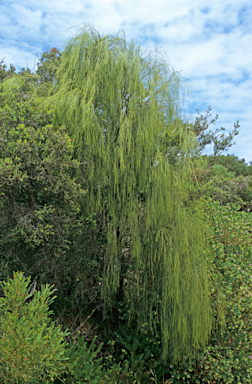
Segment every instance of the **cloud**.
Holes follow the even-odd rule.
[[[200,109],[201,114],[211,104],[213,115],[219,113],[219,119],[215,126],[225,126],[229,132],[233,129],[233,123],[239,119],[241,125],[240,133],[236,138],[237,143],[229,152],[252,162],[252,132],[251,128],[252,112],[251,74],[252,62],[252,5],[250,1],[222,0],[196,0],[192,2],[188,0],[178,0],[172,3],[165,0],[128,1],[102,0],[87,1],[83,0],[36,0],[25,0],[21,3],[11,0],[2,0],[0,7],[0,61],[4,56],[6,64],[12,63],[19,68],[28,66],[32,68],[36,60],[36,56],[53,47],[63,50],[65,41],[76,33],[85,23],[90,23],[102,34],[117,34],[121,28],[125,31],[127,41],[133,40],[142,46],[142,53],[146,49],[162,48],[170,67],[180,72],[183,79],[187,79],[192,90],[190,97],[184,108],[184,112],[195,117],[195,108]]]

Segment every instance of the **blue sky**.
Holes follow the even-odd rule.
[[[9,0],[0,0],[0,60],[4,58],[7,65],[14,64],[18,70],[22,67],[33,68],[36,61],[36,54],[40,57],[42,53],[54,47],[63,50],[65,40],[77,33],[77,28],[89,23],[102,34],[114,34],[123,28],[128,42],[132,39],[144,49],[154,50],[156,46],[164,51],[171,69],[179,71],[190,91],[182,109],[190,121],[197,117],[196,108],[203,114],[210,104],[213,118],[217,113],[220,117],[211,129],[225,127],[227,133],[232,131],[237,120],[240,122],[239,135],[234,138],[236,143],[227,153],[243,158],[248,162],[252,160],[252,2],[240,0],[196,0],[192,1],[184,0],[147,0],[143,1],[135,0],[91,0],[24,0],[20,2]],[[210,145],[204,153],[213,153]]]

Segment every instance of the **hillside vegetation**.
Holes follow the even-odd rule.
[[[217,121],[218,116],[211,120],[211,108],[191,122],[181,115],[180,98],[183,83],[177,72],[172,72],[160,54],[142,56],[141,48],[119,36],[102,36],[90,27],[86,27],[67,42],[63,52],[53,48],[42,55],[34,72],[25,67],[18,73],[12,64],[8,70],[3,60],[0,64],[0,281],[0,379],[2,383],[136,383],[250,383],[252,372],[251,338],[252,272],[251,250],[252,166],[232,155],[223,155],[231,146],[240,124],[234,123],[234,131],[225,136],[223,128],[209,132],[209,126]],[[214,153],[210,156],[202,155],[205,145],[214,143]]]

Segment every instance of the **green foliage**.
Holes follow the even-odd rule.
[[[252,175],[252,165],[248,165],[245,163],[245,159],[240,159],[236,156],[233,154],[231,155],[227,154],[226,156],[223,155],[215,156],[214,159],[212,155],[206,156],[202,156],[208,159],[210,163],[214,161],[215,163],[220,164],[226,168],[227,168],[229,172],[233,172],[235,173],[235,177],[242,176],[248,176]]]
[[[219,200],[221,205],[230,204],[238,209],[245,210],[251,209],[252,203],[252,188],[251,190],[252,183],[250,173],[251,172],[250,168],[237,158],[235,159],[231,156],[218,156],[214,159],[210,156],[202,156],[198,161],[197,167],[196,164],[193,173],[194,188],[192,188],[191,197],[192,199],[203,194],[210,197],[215,201]]]
[[[212,111],[210,105],[206,111],[206,115],[199,114],[199,110],[196,110],[200,116],[195,119],[195,122],[188,124],[188,129],[192,130],[196,135],[199,146],[198,147],[197,156],[201,154],[204,149],[206,145],[214,143],[214,151],[213,158],[220,155],[223,151],[227,151],[230,147],[237,143],[232,143],[233,137],[239,134],[237,130],[240,126],[238,121],[234,124],[234,128],[233,132],[230,132],[226,138],[224,133],[219,134],[220,131],[225,131],[225,128],[222,127],[214,132],[210,131],[207,133],[204,132],[209,128],[209,124],[215,124],[218,118],[218,113],[214,119],[211,119],[209,123],[208,120],[211,116],[210,112]]]
[[[59,65],[61,61],[62,52],[61,54],[59,50],[55,49],[57,48],[53,48],[49,50],[51,51],[44,52],[41,57],[37,63],[38,67],[36,71],[36,76],[38,83],[38,87],[36,90],[36,95],[42,97],[47,96],[50,91],[55,84],[55,76]]]
[[[245,159],[240,159],[233,155],[229,155],[225,156],[217,156],[214,160],[215,166],[225,167],[230,176],[232,172],[232,177],[227,180],[225,177],[225,194],[230,196],[224,196],[224,199],[222,199],[222,204],[225,205],[228,203],[232,203],[236,199],[237,205],[241,205],[241,209],[247,211],[252,209],[252,166],[245,165]],[[220,185],[218,180],[215,180],[215,184],[217,184],[220,190],[219,194],[223,195],[223,189]],[[211,156],[208,156],[207,159],[210,165],[213,160]]]
[[[15,128],[20,124],[24,124],[26,127],[41,128],[48,124],[52,124],[53,120],[53,112],[50,107],[44,108],[40,106],[35,102],[30,93],[26,93],[21,87],[26,87],[26,81],[19,81],[18,76],[15,76],[15,82],[11,80],[5,82],[5,91],[2,93],[0,93],[0,124],[1,128],[10,129],[10,127]]]
[[[50,320],[49,316],[51,313],[48,309],[55,297],[51,297],[55,290],[48,285],[41,287],[41,291],[34,291],[32,300],[27,302],[30,296],[28,287],[31,278],[25,279],[22,272],[15,272],[13,278],[6,282],[1,283],[3,288],[4,296],[0,298],[0,377],[1,383],[8,383],[12,384],[17,383],[38,383],[42,376],[45,383],[51,381],[65,370],[67,366],[64,350],[65,344],[64,339],[68,334],[68,332],[62,332],[60,326],[56,326]]]
[[[27,275],[38,276],[38,282],[44,284],[49,281],[57,286],[58,292],[57,298],[53,304],[55,316],[60,315],[66,310],[76,313],[91,301],[95,305],[99,305],[100,279],[103,266],[102,246],[105,235],[102,230],[103,222],[93,213],[84,217],[80,206],[85,203],[85,180],[80,187],[70,175],[72,170],[78,167],[78,162],[72,160],[73,149],[70,138],[65,132],[64,127],[52,126],[53,114],[51,106],[45,107],[35,101],[29,92],[22,90],[22,83],[26,87],[25,75],[17,75],[14,80],[9,79],[4,82],[4,92],[0,94],[0,184],[1,188],[0,203],[0,229],[0,279],[5,280],[12,276],[12,270],[22,270]]]
[[[79,208],[77,197],[85,196],[85,191],[71,179],[68,173],[71,168],[79,166],[72,158],[72,144],[63,127],[57,129],[46,123],[51,120],[51,112],[42,110],[34,102],[17,91],[10,100],[5,102],[0,111],[0,204],[1,208],[0,215],[1,219],[0,228],[0,251],[2,264],[8,265],[9,274],[16,269],[21,269],[27,274],[40,275],[42,283],[46,281],[48,276],[48,269],[54,275],[60,276],[65,267],[63,263],[63,255],[67,252],[69,245],[68,237],[71,231],[76,231],[81,225],[77,218]],[[5,269],[3,278],[7,278]]]
[[[147,308],[152,310],[155,302],[148,292],[153,291],[159,294],[161,299],[157,309],[161,321],[163,360],[170,354],[175,359],[196,347],[207,342],[211,328],[210,279],[205,253],[207,228],[202,220],[195,201],[192,205],[189,200],[189,187],[191,183],[188,176],[192,166],[191,157],[197,143],[193,132],[184,132],[183,127],[175,119],[179,117],[178,98],[180,81],[177,73],[171,73],[166,63],[162,60],[141,57],[140,48],[131,43],[128,47],[124,38],[107,36],[102,38],[92,30],[83,29],[80,34],[67,42],[57,74],[57,93],[47,99],[47,104],[56,103],[55,113],[57,124],[64,124],[75,148],[74,155],[83,165],[76,177],[86,179],[87,191],[84,210],[86,217],[95,211],[101,215],[106,229],[107,243],[103,258],[102,296],[106,305],[110,307],[114,323],[119,322],[115,307],[127,291],[131,298],[132,316],[140,302],[140,323],[148,323],[150,330],[154,327],[155,319],[149,320]],[[180,154],[178,161],[173,166],[169,152],[173,135],[176,139]],[[127,287],[124,281],[132,281],[131,285]]]
[[[179,366],[173,366],[171,383],[185,382],[190,383],[251,383],[252,371],[252,357],[251,353],[252,347],[252,266],[251,262],[252,252],[252,241],[251,236],[252,218],[250,213],[240,212],[235,212],[229,205],[220,207],[219,202],[212,202],[208,198],[208,204],[204,203],[205,209],[205,217],[216,231],[214,237],[209,239],[212,251],[210,257],[223,277],[222,283],[222,289],[226,302],[226,325],[223,332],[217,327],[211,338],[207,347],[200,351],[194,362],[185,359]]]
[[[96,346],[96,336],[94,338],[89,346],[79,334],[76,341],[71,341],[65,353],[65,354],[68,359],[68,367],[67,371],[59,380],[68,384],[79,384],[85,382],[96,384],[119,384],[124,383],[123,378],[127,375],[128,379],[131,375],[128,371],[128,365],[126,362],[123,367],[122,367],[114,362],[111,355],[104,358],[101,356],[99,357],[103,345],[101,342],[97,349]]]
[[[4,94],[0,96],[5,96],[5,93],[11,94],[14,89],[14,91],[18,90],[18,91],[27,95],[32,93],[35,91],[36,87],[36,79],[34,75],[30,70],[29,68],[25,69],[26,68],[22,68],[22,70],[18,73],[13,72],[12,76],[7,76],[2,80],[1,85],[1,92]]]
[[[8,278],[13,270],[21,269],[28,275],[38,276],[39,284],[50,280],[58,289],[58,297],[54,304],[56,315],[66,325],[69,313],[74,318],[73,325],[80,314],[89,318],[90,312],[103,334],[105,344],[112,333],[117,338],[111,342],[111,354],[116,355],[117,365],[111,355],[101,360],[102,350],[79,339],[78,346],[72,343],[67,350],[71,368],[61,379],[67,382],[146,382],[173,372],[173,380],[210,380],[229,382],[247,374],[246,367],[248,357],[242,361],[242,350],[234,346],[239,343],[237,329],[242,332],[241,344],[246,352],[250,347],[250,340],[243,335],[244,310],[231,305],[226,307],[227,323],[238,325],[229,331],[232,337],[225,339],[225,312],[223,303],[229,293],[235,303],[236,291],[228,292],[228,277],[242,287],[244,276],[235,274],[238,261],[233,259],[246,239],[235,232],[236,226],[233,222],[233,233],[228,234],[230,223],[225,228],[226,243],[216,240],[215,225],[203,215],[205,206],[199,203],[199,197],[210,196],[224,205],[230,202],[234,208],[251,200],[249,174],[245,174],[244,165],[217,155],[231,146],[239,126],[237,121],[234,131],[227,137],[211,132],[207,134],[209,109],[206,117],[200,116],[192,125],[182,121],[179,106],[180,78],[176,72],[171,72],[164,60],[150,55],[143,57],[139,48],[133,42],[127,46],[125,38],[107,36],[102,37],[92,29],[83,29],[80,34],[68,41],[62,55],[55,47],[41,55],[35,75],[24,67],[18,75],[12,66],[9,71],[0,62],[0,273],[3,279]],[[214,161],[209,162],[199,155],[206,145],[214,142]],[[224,255],[230,252],[230,265]],[[218,216],[219,207],[215,206],[214,216]],[[196,356],[196,365],[193,357],[200,346],[200,351]],[[103,349],[110,350],[108,342]],[[215,123],[218,116],[209,123]],[[238,265],[245,270],[245,264]]]
[[[154,331],[150,333],[148,323],[140,323],[136,320],[139,318],[139,310],[136,310],[134,318],[131,322],[129,322],[130,314],[129,310],[130,306],[128,302],[118,303],[120,314],[121,323],[117,332],[115,332],[115,341],[117,344],[117,349],[112,347],[113,355],[120,361],[126,358],[129,363],[130,371],[134,373],[139,383],[149,383],[154,377],[161,380],[162,376],[167,369],[168,365],[163,362],[160,358],[161,346],[161,329],[160,318],[157,311],[153,308],[151,315],[151,317],[156,317],[155,325],[156,327]],[[156,302],[160,301],[160,299],[157,295]]]
[[[100,351],[102,347],[102,343],[98,348],[99,349],[94,350],[95,344],[95,337],[88,348],[86,343],[83,338],[79,337],[76,343],[72,342],[68,347],[66,351],[66,355],[69,360],[69,371],[71,375],[66,381],[66,383],[70,382],[71,383],[73,382],[77,384],[86,381],[84,382],[100,383],[103,374],[101,361],[103,357],[97,358],[97,355]]]
[[[15,74],[16,68],[15,69],[14,65],[10,64],[10,67],[8,71],[7,68],[6,64],[2,64],[4,63],[4,59],[0,61],[0,82],[4,79],[13,75],[14,72]],[[2,87],[0,87],[1,91],[2,93]]]
[[[39,60],[38,65],[38,67],[36,71],[36,74],[41,82],[51,82],[51,83],[55,80],[56,70],[57,72],[57,67],[60,63],[62,54],[55,48],[53,48],[48,51],[44,52]]]

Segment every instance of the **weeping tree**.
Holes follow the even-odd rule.
[[[55,119],[65,126],[75,148],[74,155],[80,165],[74,177],[83,183],[87,192],[83,208],[87,215],[96,212],[101,215],[107,236],[107,246],[104,255],[102,294],[104,302],[108,306],[115,297],[122,301],[126,296],[130,303],[132,317],[138,307],[138,323],[147,321],[151,331],[155,326],[156,318],[153,314],[154,307],[161,324],[162,344],[162,358],[176,360],[207,342],[212,326],[211,296],[212,280],[207,258],[206,236],[210,233],[204,222],[196,201],[190,202],[188,197],[191,184],[192,158],[197,148],[197,141],[192,131],[183,129],[180,117],[181,80],[176,72],[172,72],[159,54],[142,55],[139,47],[132,42],[126,45],[125,36],[102,36],[90,27],[86,27],[66,42],[56,79],[54,94],[46,101],[56,108]]]

